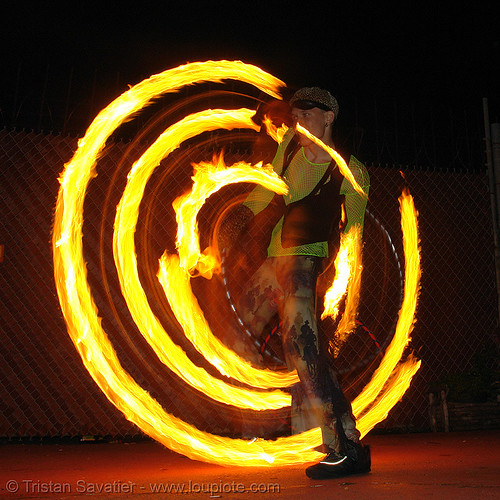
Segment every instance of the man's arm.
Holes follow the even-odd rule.
[[[357,193],[349,181],[344,178],[341,187],[340,193],[345,195],[345,209],[346,223],[344,229],[344,233],[347,233],[352,226],[358,224],[363,228],[365,212],[367,203],[367,198],[363,197]],[[365,166],[354,157],[352,155],[349,161],[349,167],[353,175],[358,183],[368,195],[370,184],[369,174]]]
[[[273,192],[259,185],[257,185],[249,194],[243,203],[243,206],[249,208],[255,216],[264,209],[270,203],[274,196]],[[284,136],[283,141],[279,144],[274,158],[272,162],[273,168],[276,173],[280,174],[283,166],[283,159],[286,148],[292,139],[294,135],[293,129],[289,129]]]

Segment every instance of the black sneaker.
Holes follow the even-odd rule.
[[[371,468],[371,463],[370,446],[356,445],[349,448],[346,454],[340,454],[335,452],[331,452],[320,462],[306,469],[306,475],[312,479],[319,479],[338,478],[354,474],[368,473]]]

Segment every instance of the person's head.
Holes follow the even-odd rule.
[[[297,90],[289,102],[294,123],[298,123],[304,127],[314,135],[328,144],[332,139],[331,129],[334,121],[338,115],[339,107],[337,100],[326,90],[316,87],[307,87]],[[304,146],[308,144],[310,140],[299,134],[299,142]]]

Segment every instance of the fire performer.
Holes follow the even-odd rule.
[[[233,261],[233,269],[247,269],[259,259],[262,249],[262,234],[271,237],[263,263],[244,283],[248,283],[238,298],[238,311],[242,320],[255,336],[259,336],[274,315],[279,314],[283,349],[288,369],[297,371],[301,383],[292,389],[292,427],[295,432],[301,432],[312,427],[322,427],[323,451],[328,454],[321,462],[307,468],[306,474],[313,479],[340,477],[351,474],[368,472],[370,468],[370,451],[368,446],[361,445],[350,403],[345,399],[332,364],[327,360],[326,344],[318,325],[316,310],[316,295],[317,279],[324,262],[337,250],[341,230],[347,232],[354,224],[363,225],[366,201],[341,174],[338,167],[327,152],[311,140],[290,127],[279,146],[272,163],[275,171],[285,180],[289,189],[288,195],[280,196],[258,186],[249,194],[238,216],[244,228],[237,239],[240,251],[232,251],[233,259],[240,259],[239,266]],[[332,128],[339,111],[338,101],[327,91],[316,87],[298,89],[289,102],[293,124],[300,124],[329,147],[334,148]],[[365,167],[352,156],[348,166],[359,184],[368,195],[369,178]],[[258,361],[250,346],[243,347],[240,338],[234,347],[254,362]],[[246,263],[241,266],[243,255]]]

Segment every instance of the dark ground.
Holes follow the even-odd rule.
[[[372,446],[372,473],[335,480],[312,481],[305,476],[302,466],[277,469],[257,468],[226,468],[194,461],[170,451],[155,442],[84,444],[73,443],[39,444],[5,444],[0,447],[0,498],[76,498],[93,496],[100,498],[276,498],[286,499],[314,497],[315,500],[337,498],[375,499],[398,498],[404,499],[443,498],[449,499],[500,498],[500,430],[445,433],[368,436],[364,441]]]

